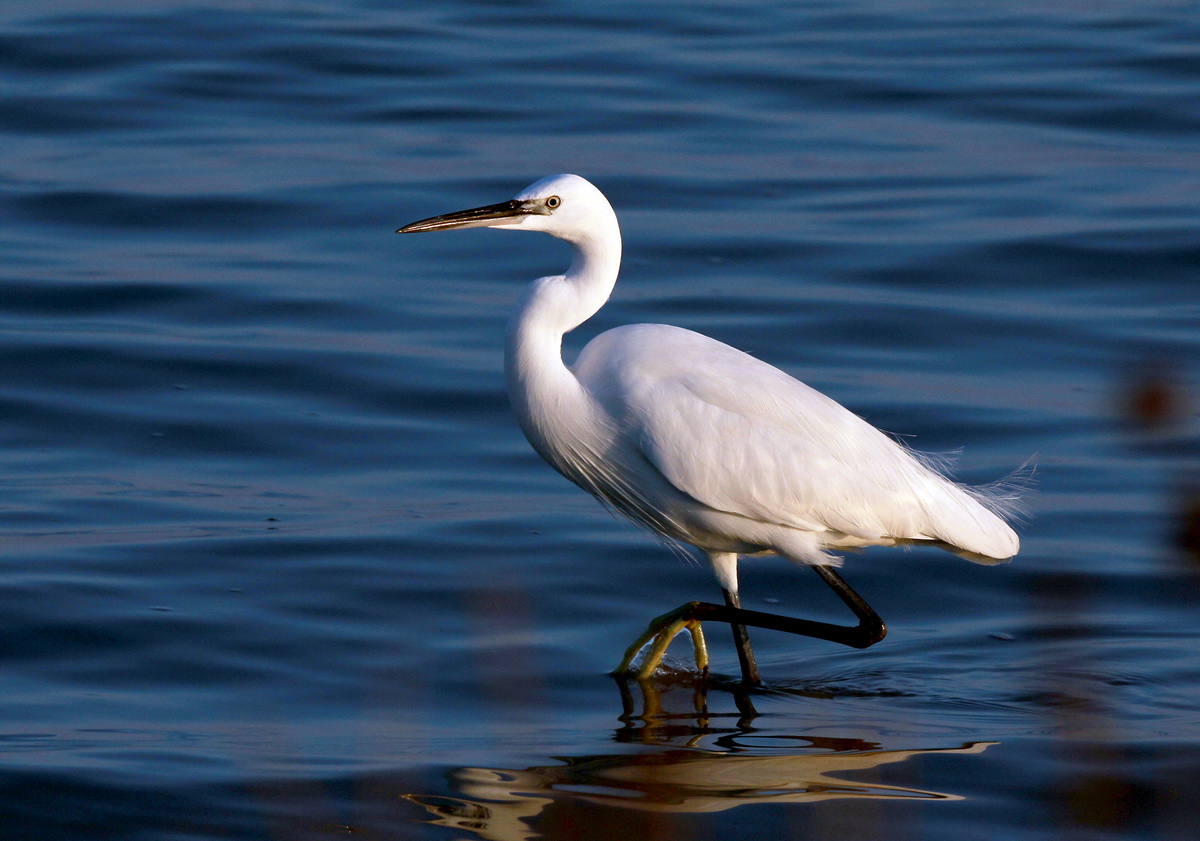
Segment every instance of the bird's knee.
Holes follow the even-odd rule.
[[[876,619],[876,620],[860,626],[862,632],[863,638],[862,648],[867,648],[879,642],[885,638],[887,633],[887,629],[886,625],[883,621]]]

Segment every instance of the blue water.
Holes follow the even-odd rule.
[[[42,2],[0,9],[0,826],[10,838],[230,839],[377,838],[1188,838],[1200,785],[1200,365],[1200,19],[1191,3],[555,3],[217,2]],[[577,171],[605,190],[622,218],[627,257],[613,302],[567,341],[569,355],[602,328],[653,320],[695,328],[777,364],[923,450],[957,453],[960,480],[990,482],[1031,459],[1038,469],[1020,556],[1007,567],[975,567],[936,550],[874,550],[850,557],[844,574],[889,622],[889,638],[864,652],[762,631],[754,636],[767,688],[743,698],[727,633],[712,627],[715,678],[697,683],[682,648],[659,680],[623,687],[606,674],[650,618],[687,600],[718,597],[712,575],[616,520],[537,460],[509,415],[500,362],[505,318],[526,280],[564,268],[561,242],[488,231],[396,238],[395,227],[425,216],[506,199],[538,176]],[[848,618],[815,577],[766,558],[742,564],[746,606],[837,621]]]

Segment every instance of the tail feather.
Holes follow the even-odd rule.
[[[953,552],[976,563],[992,564],[1004,561],[1016,555],[1020,547],[1019,538],[1007,521],[1027,517],[1026,500],[1033,484],[1033,466],[1027,462],[1007,477],[984,486],[962,486],[945,479],[942,499],[927,506],[926,510],[932,524],[931,534]]]

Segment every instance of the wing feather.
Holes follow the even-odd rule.
[[[1016,551],[1015,534],[968,492],[925,465],[910,451],[834,401],[779,370],[740,351],[694,332],[660,325],[636,325],[607,332],[588,345],[577,364],[578,371],[632,437],[648,461],[676,488],[713,509],[764,522],[814,532],[832,532],[868,543],[890,539],[942,541],[971,553],[1007,558]]]

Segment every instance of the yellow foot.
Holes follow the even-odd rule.
[[[652,620],[647,629],[628,649],[616,673],[625,674],[633,672],[636,679],[644,680],[650,677],[661,663],[672,640],[683,630],[688,630],[692,639],[696,668],[703,673],[707,673],[708,667],[707,649],[700,620],[694,618],[694,607],[699,603],[691,602]],[[633,665],[636,657],[652,641],[651,647],[634,673]]]

